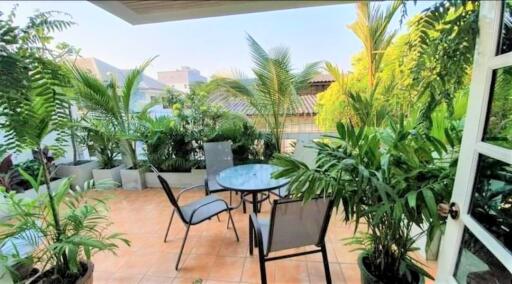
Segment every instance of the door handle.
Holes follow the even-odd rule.
[[[459,218],[460,212],[459,206],[455,202],[451,202],[450,204],[443,203],[439,204],[437,208],[438,214],[444,217],[448,217],[449,216],[453,219],[455,220]]]

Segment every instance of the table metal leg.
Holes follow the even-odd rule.
[[[258,194],[257,192],[253,192],[252,194],[253,204],[253,211],[257,216],[258,212]]]

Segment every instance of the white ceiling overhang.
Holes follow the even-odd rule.
[[[169,21],[174,21],[240,14],[279,10],[318,6],[331,5],[347,3],[355,1],[276,1],[198,1],[140,1],[129,0],[125,1],[89,1],[94,4],[133,25],[145,24]]]

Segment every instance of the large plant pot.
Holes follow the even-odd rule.
[[[93,178],[95,182],[98,182],[102,180],[111,180],[119,184],[121,183],[121,178],[120,171],[126,166],[122,165],[109,169],[93,169],[92,172]]]
[[[171,187],[184,188],[197,185],[204,184],[204,179],[206,175],[206,170],[200,169],[194,169],[190,172],[183,173],[181,172],[160,172],[160,175],[168,182]],[[155,173],[151,172],[147,172],[145,175],[146,183],[147,187],[154,188],[162,188],[162,187]]]
[[[130,190],[141,190],[145,188],[145,176],[143,170],[139,169],[122,169],[120,174],[121,174],[122,185],[123,189]]]
[[[99,164],[98,161],[80,161],[76,165],[72,163],[62,164],[58,165],[57,170],[56,168],[55,176],[60,177],[74,177],[71,181],[71,185],[73,189],[77,186],[83,187],[84,183],[92,179],[93,177],[92,173],[93,169],[99,168]]]
[[[374,276],[366,269],[365,262],[368,257],[368,253],[361,253],[358,258],[358,265],[360,270],[361,278],[361,284],[384,284],[389,282],[379,280]],[[412,283],[410,284],[424,284],[424,277],[416,272],[415,271],[411,271],[411,275],[412,273],[414,278],[419,279],[418,282]],[[418,277],[414,277],[415,274]]]
[[[75,281],[75,284],[93,284],[93,279],[94,265],[92,262],[88,262],[83,264],[87,265],[87,270],[84,275],[79,278],[79,279]],[[29,284],[35,284],[42,283],[42,281],[46,279],[48,282],[47,276],[52,276],[50,275],[54,272],[50,270],[45,271],[31,279],[26,282]]]

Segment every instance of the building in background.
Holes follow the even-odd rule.
[[[319,74],[310,81],[310,86],[299,94],[299,106],[294,111],[288,115],[283,136],[284,140],[282,144],[284,152],[288,152],[291,145],[297,143],[306,144],[310,141],[319,137],[324,134],[315,124],[315,118],[316,114],[315,107],[317,94],[326,90],[335,79],[329,74]],[[257,112],[245,101],[241,99],[225,93],[220,92],[210,96],[209,101],[213,104],[220,105],[230,111],[245,115],[254,122],[258,130],[263,131],[267,131],[265,124],[258,116]],[[248,80],[249,85],[252,81]]]
[[[182,66],[181,69],[178,69],[170,71],[164,71],[158,72],[158,80],[168,86],[179,91],[187,93],[190,91],[190,86],[196,83],[207,82],[207,78],[201,75],[199,70],[186,66]]]
[[[93,57],[87,58],[78,58],[75,63],[77,67],[87,70],[101,80],[106,80],[111,76],[117,79],[119,86],[123,86],[126,75],[128,74],[130,70],[118,68],[105,62]],[[132,111],[139,111],[146,104],[157,98],[162,96],[166,87],[164,84],[144,74],[143,74],[137,90],[133,97],[132,96],[131,107]]]

